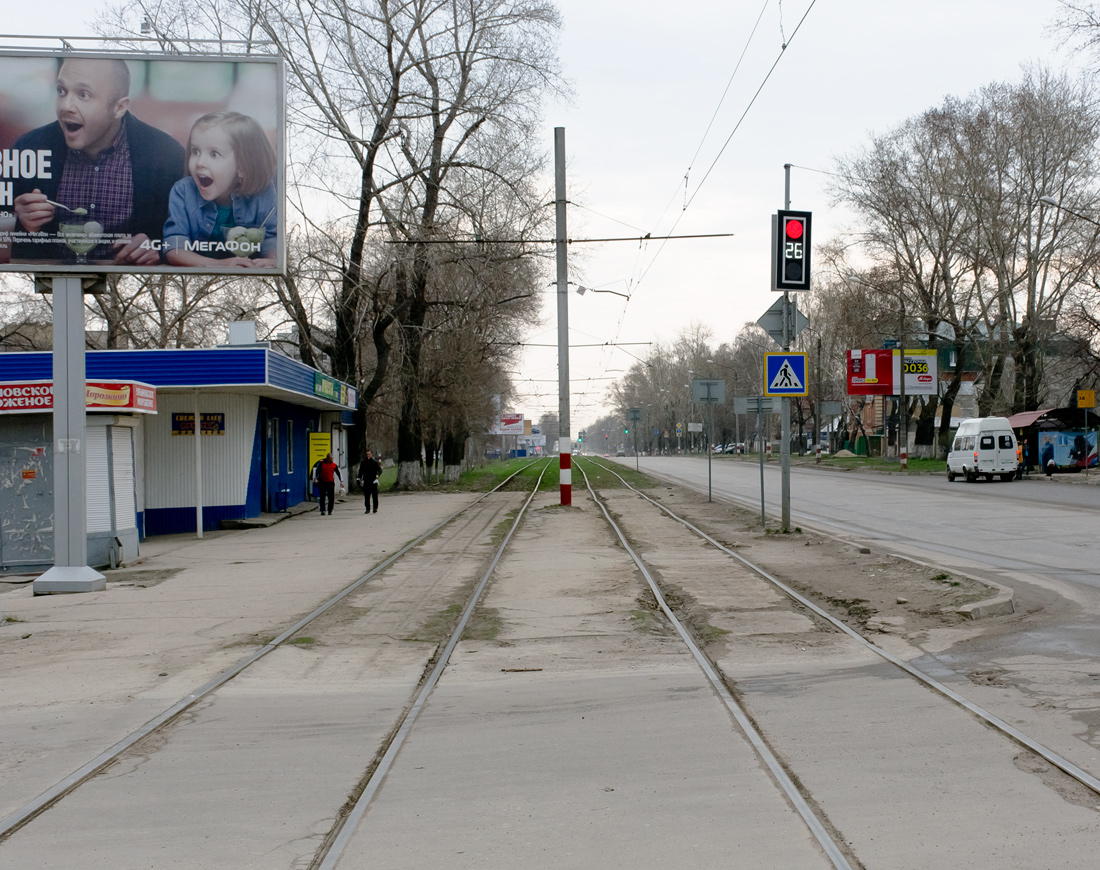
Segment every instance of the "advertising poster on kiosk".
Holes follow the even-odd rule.
[[[281,58],[84,53],[0,52],[0,271],[53,273],[82,272],[236,274],[281,274],[285,261],[284,73]]]
[[[1069,431],[1039,431],[1038,436],[1038,446],[1040,458],[1040,468],[1044,470],[1052,459],[1056,468],[1065,469],[1075,468],[1080,469],[1097,468],[1097,431],[1071,430]]]

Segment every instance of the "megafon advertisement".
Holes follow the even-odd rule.
[[[48,273],[114,273],[281,274],[285,263],[284,78],[282,60],[274,57],[175,56],[114,54],[0,52],[0,271]]]

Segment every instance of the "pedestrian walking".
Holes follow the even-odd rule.
[[[342,478],[339,467],[334,461],[330,452],[315,467],[314,482],[319,486],[320,502],[320,512],[322,516],[327,513],[331,516],[334,504],[336,482],[337,478],[342,482]]]
[[[373,513],[378,513],[379,489],[379,478],[382,471],[382,466],[378,459],[374,458],[372,451],[368,449],[364,459],[359,468],[358,475],[358,481],[364,492],[365,513],[371,514],[373,505]]]

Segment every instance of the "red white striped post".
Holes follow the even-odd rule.
[[[568,323],[568,270],[567,241],[565,131],[561,126],[554,129],[555,157],[555,197],[557,301],[558,329],[559,430],[560,505],[571,506],[571,446],[572,442],[570,420]]]

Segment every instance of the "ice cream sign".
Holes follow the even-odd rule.
[[[157,414],[156,389],[150,385],[134,381],[87,381],[86,386],[86,406],[88,411],[99,412],[108,411]],[[0,412],[9,414],[45,412],[53,411],[53,383],[49,379],[44,381],[0,382]]]

